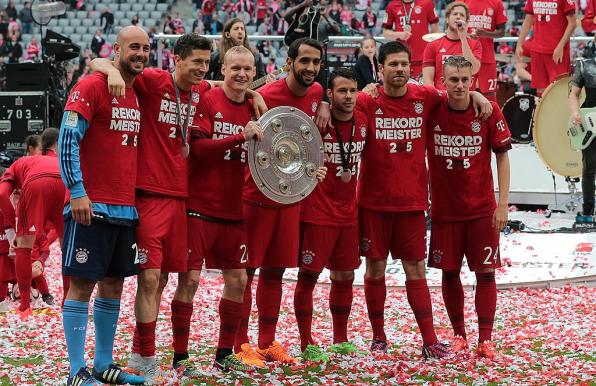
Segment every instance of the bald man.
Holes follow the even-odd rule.
[[[64,303],[63,314],[64,331],[70,364],[70,372],[67,385],[136,384],[144,384],[144,378],[126,372],[113,362],[113,347],[120,306],[120,300],[124,278],[138,274],[138,257],[135,234],[138,215],[135,206],[135,197],[137,158],[137,142],[140,126],[140,112],[138,100],[132,86],[136,76],[142,72],[147,62],[150,48],[148,35],[141,28],[130,26],[121,30],[114,45],[115,56],[113,64],[119,71],[127,86],[124,97],[114,97],[109,94],[107,76],[95,73],[83,79],[73,88],[66,104],[59,137],[59,151],[60,173],[70,195],[70,201],[64,209],[65,225],[65,241],[63,247],[63,274],[70,277],[71,284]],[[98,289],[94,304],[95,347],[94,364],[92,374],[86,366],[84,352],[90,297],[97,283]],[[106,159],[112,165],[108,168],[104,167]]]

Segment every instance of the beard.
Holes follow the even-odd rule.
[[[127,60],[121,57],[120,60],[120,65],[121,69],[130,75],[137,75],[141,73],[145,67],[147,61],[135,60],[135,62],[140,62],[143,64],[143,68],[139,70],[133,67],[131,63],[131,59]]]
[[[316,78],[318,74],[314,73],[313,78],[313,79],[310,83],[306,82],[301,73],[294,72],[294,76],[296,80],[301,86],[306,87],[310,87],[316,80]]]

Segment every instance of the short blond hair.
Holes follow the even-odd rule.
[[[446,8],[445,15],[446,19],[448,19],[454,8],[459,7],[461,7],[465,9],[466,17],[466,21],[468,21],[470,17],[470,13],[469,8],[465,3],[458,1],[449,4]]]
[[[223,63],[226,64],[229,60],[230,57],[237,54],[242,55],[242,54],[251,56],[253,59],[253,66],[255,65],[254,60],[254,54],[250,50],[243,46],[235,46],[228,49],[225,54],[224,57]]]

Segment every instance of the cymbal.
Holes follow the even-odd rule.
[[[446,35],[446,34],[442,32],[439,32],[435,33],[429,33],[422,36],[422,39],[426,42],[431,42],[439,39]]]
[[[502,54],[496,53],[495,56],[496,61],[499,62],[510,64],[515,64],[516,58],[515,59],[515,54]],[[523,56],[525,57],[522,57],[522,61],[523,63],[527,63],[531,62],[531,58]]]

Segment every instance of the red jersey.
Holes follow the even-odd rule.
[[[481,120],[476,117],[471,101],[467,111],[458,111],[451,109],[446,101],[432,112],[428,127],[428,160],[430,172],[431,196],[431,215],[433,219],[443,221],[457,221],[468,220],[493,215],[496,205],[491,165],[491,151],[497,153],[506,151],[511,148],[509,128],[497,103],[491,102],[494,111],[488,120]]]
[[[11,182],[13,189],[21,189],[30,181],[43,177],[53,177],[60,178],[60,173],[58,159],[52,151],[51,154],[45,155],[39,155],[22,157],[15,161],[2,175],[0,179],[1,182]]]
[[[4,256],[8,255],[10,248],[10,246],[7,237],[5,233],[5,230],[11,227],[11,223],[5,222],[4,217],[2,213],[2,211],[0,211],[0,256]]]
[[[357,224],[357,216],[356,193],[358,171],[361,156],[369,130],[368,117],[359,111],[354,111],[354,119],[349,121],[340,121],[333,119],[334,128],[328,127],[323,138],[325,153],[325,165],[329,170],[327,176],[301,204],[301,221],[318,225],[333,226],[351,226]],[[341,180],[343,168],[340,146],[337,136],[337,131],[339,131],[344,150],[344,156],[348,156],[349,168],[353,178],[347,184]]]
[[[534,15],[534,23],[533,27],[535,42],[532,47],[533,52],[552,54],[557,46],[567,27],[567,15],[575,13],[575,2],[572,0],[528,0],[524,9],[527,14]],[[569,50],[569,42],[567,42],[565,50]]]
[[[177,121],[178,112],[176,95],[171,73],[160,69],[147,68],[135,80],[134,87],[143,102],[141,106],[141,124],[143,133],[139,139],[139,151],[141,155],[138,162],[137,189],[157,194],[176,197],[186,197],[188,192],[188,159],[182,155],[181,150],[183,145],[180,126]],[[188,130],[190,132],[201,93],[209,89],[209,82],[203,82],[188,92],[179,89],[180,97],[181,125],[186,121],[189,97],[191,98],[190,109],[190,124]]]
[[[522,44],[522,57],[531,58],[531,52],[533,44],[533,37],[530,37],[525,40]],[[526,64],[526,71],[528,71],[531,75],[531,61],[527,63]]]
[[[502,0],[463,0],[468,5],[470,12],[470,17],[468,23],[469,32],[473,32],[478,29],[494,32],[498,25],[507,24],[507,15]],[[494,42],[493,38],[487,37],[482,37],[478,39],[482,46],[482,56],[481,63],[491,64],[495,63],[495,55]]]
[[[64,111],[73,111],[80,115],[87,121],[89,125],[80,143],[80,165],[85,190],[90,200],[94,202],[116,205],[135,206],[135,196],[137,161],[137,149],[138,137],[141,124],[139,105],[136,94],[132,88],[127,88],[125,97],[114,97],[109,94],[106,75],[95,73],[78,82],[71,92]],[[67,120],[77,120],[77,115],[68,116]],[[106,167],[106,162],[118,167]],[[74,126],[77,122],[67,122]]]
[[[268,84],[258,89],[259,94],[262,96],[268,108],[270,109],[281,106],[290,106],[299,109],[308,115],[314,118],[323,96],[323,89],[321,85],[316,82],[308,88],[307,93],[303,96],[297,96],[293,94],[287,85],[285,78]],[[249,169],[246,169],[246,181],[245,181],[243,198],[247,203],[257,205],[269,207],[283,207],[288,205],[281,204],[271,200],[262,194],[254,182],[250,173]]]
[[[386,15],[382,25],[383,28],[392,30],[398,32],[404,32],[404,25],[410,24],[412,36],[405,43],[410,47],[411,53],[411,62],[421,62],[423,59],[423,55],[427,42],[422,40],[422,36],[429,33],[429,25],[434,24],[439,22],[439,18],[436,12],[432,0],[414,0],[408,3],[398,0],[394,0],[386,7]]]
[[[447,58],[454,55],[463,55],[462,47],[460,39],[453,40],[448,38],[447,35],[428,44],[424,52],[423,67],[435,67],[434,85],[437,89],[444,90],[445,88],[442,82],[443,70],[442,65]],[[469,38],[467,40],[473,54],[476,59],[481,60],[482,56],[482,45],[476,40]],[[473,75],[472,81],[470,85],[470,90],[475,90],[475,87],[477,75]]]
[[[234,102],[227,98],[222,88],[216,88],[204,94],[198,108],[193,129],[191,135],[193,154],[189,162],[190,167],[189,180],[190,189],[187,204],[188,209],[211,217],[235,220],[242,220],[242,194],[244,182],[244,171],[246,163],[246,152],[243,145],[245,141],[243,133],[244,126],[251,120],[253,112],[252,104],[248,102],[240,103]],[[229,145],[212,152],[195,150],[195,143],[208,140],[215,140],[222,143],[227,139]]]
[[[399,97],[392,97],[385,95],[383,88],[379,87],[379,97],[375,99],[362,92],[358,94],[357,108],[368,116],[370,127],[366,147],[363,153],[358,188],[358,204],[363,207],[375,210],[397,212],[426,210],[428,206],[428,181],[425,160],[425,148],[427,121],[430,113],[438,103],[446,98],[444,93],[429,86],[421,86],[408,83],[406,95]]]

